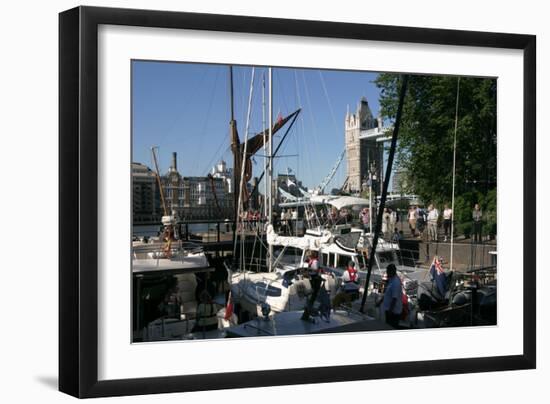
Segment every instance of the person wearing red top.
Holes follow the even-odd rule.
[[[351,261],[350,260],[347,267],[342,277],[345,283],[346,282],[352,282],[354,283],[358,281],[358,272],[356,268],[355,270],[355,262]]]
[[[355,262],[349,261],[348,265],[342,276],[343,283],[343,288],[344,292],[350,294],[355,295],[359,293],[359,281],[358,272],[355,266]],[[354,296],[357,297],[359,296]]]

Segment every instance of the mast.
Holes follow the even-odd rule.
[[[236,246],[236,231],[238,219],[238,181],[239,183],[238,174],[238,166],[239,160],[237,159],[239,147],[238,137],[236,131],[236,122],[234,118],[234,105],[233,82],[233,69],[231,64],[229,67],[229,87],[230,109],[230,138],[233,157],[233,200],[234,206],[233,213],[234,217],[233,226],[233,241]],[[233,255],[234,260],[236,257],[236,248],[234,248]]]
[[[265,112],[266,114],[265,105],[265,73],[262,78],[262,128],[266,128],[266,121]],[[265,130],[263,133],[264,148],[263,146],[264,156],[264,174],[267,170],[267,140]],[[267,179],[264,183],[264,215],[267,219],[268,216],[267,197],[268,186],[267,185]]]
[[[164,197],[163,188],[161,182],[158,164],[156,155],[155,150],[156,147],[152,146],[151,149],[152,154],[155,166],[155,172],[159,189],[164,215],[164,216],[168,216],[165,199]]]
[[[391,173],[397,142],[397,138],[401,122],[401,118],[408,80],[408,75],[402,75],[402,82],[399,96],[399,100],[391,143],[384,180],[380,203],[377,213],[377,219],[375,223],[375,231],[368,263],[367,275],[360,310],[363,314],[366,301],[373,263],[375,259],[376,249],[381,229],[383,210],[384,210]]]
[[[268,118],[269,122],[268,157],[268,166],[266,182],[268,190],[269,199],[268,200],[267,221],[268,225],[272,225],[273,207],[272,183],[273,167],[272,151],[273,145],[273,102],[272,79],[272,68],[269,66],[268,73],[268,78],[269,88],[268,92],[269,100],[269,113]],[[271,273],[273,269],[272,255],[273,257],[273,247],[270,243],[269,247],[268,258],[268,269]]]
[[[295,122],[301,110],[300,108],[282,120],[285,122],[291,120],[284,134],[281,138],[274,151],[272,152],[271,157],[274,158],[278,155],[278,152],[283,144]],[[267,167],[258,178],[258,183],[262,181],[266,175]],[[273,133],[280,129],[278,126],[280,124],[275,124]],[[255,186],[251,193],[252,194],[258,191],[257,186]],[[265,129],[265,133],[268,133],[269,129]],[[267,186],[267,182],[263,185]],[[265,154],[266,158],[267,160],[267,154]],[[267,191],[266,194],[267,197]]]
[[[238,147],[238,144],[235,144],[236,136],[236,122],[234,118],[234,105],[233,82],[233,70],[232,66],[229,66],[229,87],[230,109],[230,130],[231,134],[232,148]],[[233,192],[234,204],[235,224],[237,220],[236,216],[238,207],[237,204],[238,203],[237,196],[238,185],[237,184],[238,180],[237,176],[238,170],[238,162],[236,158],[234,152],[233,167]]]

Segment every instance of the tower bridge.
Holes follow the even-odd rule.
[[[392,127],[383,126],[383,121],[380,115],[375,119],[365,97],[362,97],[358,104],[355,113],[349,113],[349,107],[345,119],[345,141],[347,161],[347,178],[346,191],[353,193],[361,192],[369,177],[369,170],[371,170],[373,175],[378,179],[376,193],[381,194],[381,185],[384,179],[384,142],[391,140],[391,136],[390,131]]]

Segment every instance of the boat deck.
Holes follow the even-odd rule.
[[[299,335],[344,332],[352,332],[386,330],[391,330],[392,328],[383,322],[374,318],[344,311],[340,311],[332,312],[328,322],[316,317],[314,321],[306,321],[301,319],[303,311],[292,311],[279,313],[274,315],[267,320],[259,317],[246,323],[244,323],[226,330],[227,337],[246,337]]]
[[[181,259],[158,259],[154,258],[132,259],[132,271],[134,275],[149,275],[162,274],[166,272],[169,272],[173,274],[193,272],[209,272],[214,271],[214,268],[210,266],[204,254],[198,254],[194,255],[188,255]]]

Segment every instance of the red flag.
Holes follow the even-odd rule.
[[[231,295],[231,292],[229,292],[228,300],[226,305],[224,319],[226,320],[230,320],[233,314],[234,307]]]

